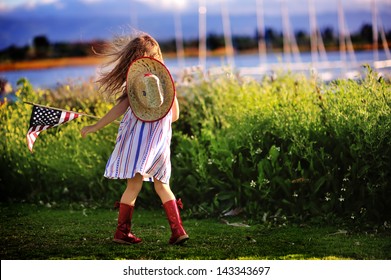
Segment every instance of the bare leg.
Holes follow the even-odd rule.
[[[176,199],[175,198],[175,196],[171,190],[169,185],[162,182],[154,178],[154,185],[156,193],[157,193],[161,200],[163,204],[168,201]]]
[[[127,186],[121,198],[120,202],[131,206],[134,206],[138,195],[142,187],[143,182],[143,178],[141,174],[137,173],[134,178],[128,179],[127,180]]]

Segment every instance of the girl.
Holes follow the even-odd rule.
[[[171,123],[179,119],[179,106],[170,74],[163,64],[163,57],[157,41],[147,34],[142,34],[134,38],[117,38],[103,55],[110,60],[105,66],[115,65],[111,71],[104,74],[98,81],[101,89],[110,95],[122,92],[121,96],[117,99],[117,104],[104,116],[93,125],[82,127],[81,134],[83,138],[88,134],[98,131],[124,114],[119,127],[115,148],[107,163],[104,176],[113,179],[127,179],[127,185],[119,204],[118,224],[113,241],[118,243],[129,244],[138,243],[142,241],[131,232],[131,221],[136,200],[141,189],[143,181],[153,181],[155,190],[162,201],[172,233],[169,244],[180,244],[189,239],[183,227],[178,208],[183,206],[179,200],[177,201],[169,185],[171,170],[170,153]],[[144,96],[155,99],[146,102],[152,102],[153,106],[148,109],[152,115],[162,107],[166,106],[166,110],[159,115],[146,121],[142,111],[144,107],[135,103]],[[140,91],[141,95],[135,99],[133,95]],[[155,76],[152,72],[152,68],[159,70]],[[167,92],[171,92],[171,98],[167,97]],[[145,102],[141,104],[147,106]],[[153,67],[148,70],[149,66]],[[172,84],[168,85],[167,81]]]

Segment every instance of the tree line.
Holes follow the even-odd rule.
[[[0,62],[9,61],[19,61],[35,59],[70,57],[84,57],[93,55],[93,49],[99,51],[105,44],[105,40],[97,40],[89,42],[50,42],[46,35],[40,35],[33,38],[31,45],[19,47],[13,45],[0,51]],[[233,35],[232,40],[234,49],[239,52],[253,50],[258,47],[258,43],[262,38],[265,42],[268,50],[279,50],[283,48],[284,40],[283,33],[267,26],[264,32],[255,31],[253,36],[249,35]],[[355,33],[351,34],[351,40],[356,49],[362,49],[371,48],[373,41],[373,30],[371,24],[363,24],[359,30]],[[325,48],[329,50],[337,49],[339,45],[338,33],[334,31],[332,27],[326,27],[320,32]],[[225,40],[222,34],[211,33],[207,35],[207,48],[211,51],[217,50],[225,47]],[[299,49],[303,51],[309,50],[311,37],[308,33],[302,30],[297,30],[294,35]],[[172,53],[176,52],[176,42],[174,38],[167,40],[159,40],[160,47],[164,53]],[[197,49],[199,45],[199,40],[198,39],[186,39],[183,43],[185,49]],[[391,30],[387,30],[386,35],[387,41],[391,41]],[[381,36],[378,36],[380,41]],[[381,42],[378,43],[381,47]]]

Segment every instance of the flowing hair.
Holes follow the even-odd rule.
[[[119,93],[121,94],[117,100],[120,101],[126,98],[125,85],[128,68],[133,61],[139,58],[146,56],[154,58],[162,62],[163,64],[163,59],[159,44],[156,40],[146,33],[142,33],[135,36],[133,35],[124,37],[120,36],[115,37],[113,41],[107,44],[102,53],[95,53],[107,59],[107,62],[102,65],[101,70],[105,68],[110,68],[112,69],[102,73],[101,77],[96,81],[99,85],[99,89],[110,97],[115,96]]]

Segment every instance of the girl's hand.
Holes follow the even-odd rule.
[[[87,135],[87,134],[95,132],[96,130],[94,125],[90,125],[92,126],[86,126],[81,129],[81,135],[84,139]]]

